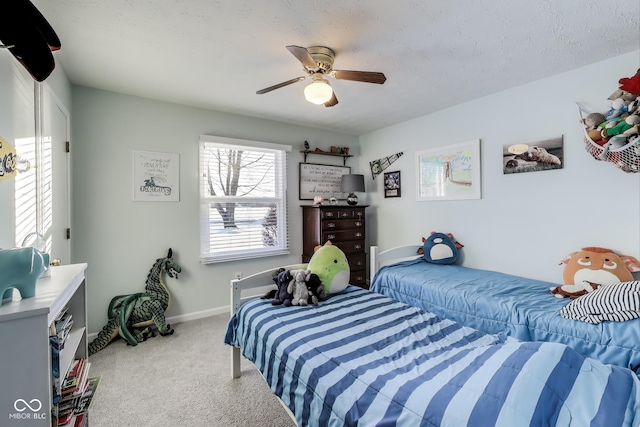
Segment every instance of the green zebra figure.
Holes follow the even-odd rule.
[[[108,308],[108,322],[89,345],[89,354],[92,355],[106,347],[111,341],[119,335],[123,337],[130,345],[134,346],[155,335],[151,327],[154,323],[161,335],[172,335],[174,331],[165,319],[165,314],[170,305],[170,295],[163,279],[163,272],[172,278],[177,278],[182,268],[172,259],[172,249],[169,249],[167,257],[156,260],[147,277],[145,292],[117,296],[112,299]]]

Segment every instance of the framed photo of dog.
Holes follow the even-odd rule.
[[[550,170],[562,168],[564,163],[563,148],[563,136],[562,136],[525,143],[519,143],[504,145],[503,150],[503,174],[508,174]]]

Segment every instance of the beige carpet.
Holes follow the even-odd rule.
[[[214,426],[227,427],[290,427],[295,425],[269,388],[259,372],[252,364],[243,358],[241,379],[230,379],[230,347],[222,343],[228,315],[224,314],[174,325],[175,334],[165,337],[157,336],[134,347],[128,346],[123,339],[114,340],[109,346],[91,357],[91,376],[101,376],[101,382],[90,408],[89,419],[91,427],[133,426],[138,427]]]

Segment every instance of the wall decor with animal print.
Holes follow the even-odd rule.
[[[563,154],[563,136],[526,143],[518,143],[505,145],[503,149],[503,173],[507,174],[540,171],[556,169],[561,169],[564,163]]]

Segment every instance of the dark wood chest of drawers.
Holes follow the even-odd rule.
[[[366,277],[367,269],[367,255],[365,249],[365,210],[367,206],[355,206],[339,205],[337,206],[303,206],[303,248],[302,263],[309,262],[316,246],[321,245],[330,240],[344,252],[349,262],[351,277],[350,283],[367,289]]]

